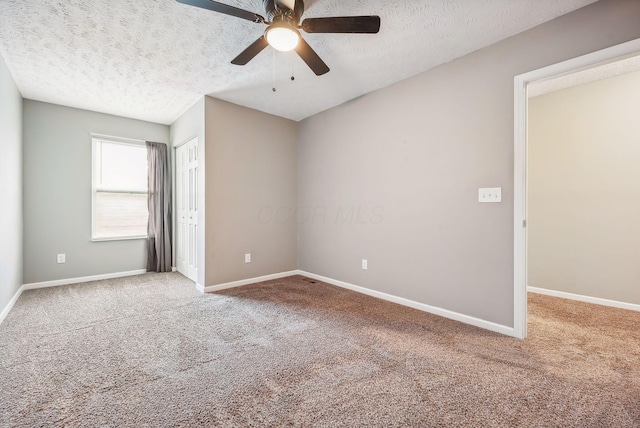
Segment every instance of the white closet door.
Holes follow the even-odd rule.
[[[177,219],[176,244],[177,270],[184,275],[195,282],[197,281],[197,194],[198,172],[197,164],[198,158],[198,140],[194,139],[176,149],[176,197]]]

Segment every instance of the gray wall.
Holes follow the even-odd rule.
[[[169,126],[162,125],[34,101],[24,100],[24,283],[30,283],[144,269],[146,265],[146,240],[91,242],[91,132],[95,133],[168,143],[169,139]],[[66,264],[56,264],[56,253],[66,253]]]
[[[269,213],[279,209],[292,211],[296,208],[297,182],[297,126],[295,122],[208,97],[205,100],[206,124],[206,286],[297,269],[296,223],[293,218],[276,218]],[[252,253],[252,263],[244,264],[244,253]]]
[[[513,81],[516,75],[640,37],[640,3],[636,0],[603,0],[454,61],[310,118],[300,123],[298,188],[299,204],[317,213],[299,224],[299,267],[304,270],[508,326],[513,326]],[[478,204],[477,198],[478,187],[495,187],[503,188],[503,202],[499,204]],[[361,271],[360,262],[365,257],[369,262],[369,271]]]
[[[640,71],[529,99],[528,178],[528,281],[530,286],[631,303],[640,304],[640,175]]]
[[[205,192],[206,186],[205,179],[206,175],[205,154],[205,103],[203,97],[178,118],[170,127],[170,141],[172,157],[175,160],[175,148],[189,141],[195,137],[198,137],[198,188],[200,191],[198,194],[198,227],[199,229],[197,247],[197,264],[198,268],[197,279],[197,283],[201,285],[205,285],[205,253],[206,243],[204,238],[206,229],[205,218]],[[173,254],[174,266],[176,262],[175,233],[177,229],[176,216],[174,214],[173,223],[174,239]],[[172,179],[173,195],[175,195],[175,169],[174,167]],[[177,210],[174,197],[173,204],[173,213],[177,213]]]
[[[22,284],[23,238],[22,165],[23,159],[22,131],[23,123],[22,105],[23,100],[1,55],[0,56],[0,193],[2,199],[0,214],[0,313],[3,310]]]

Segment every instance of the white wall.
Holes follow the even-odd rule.
[[[636,304],[640,302],[640,71],[529,99],[529,129],[528,154],[529,158],[528,233],[528,281],[530,286]]]
[[[169,126],[162,125],[34,101],[24,100],[24,283],[31,283],[145,269],[146,265],[146,240],[135,240],[91,242],[91,133],[168,143],[169,139]],[[66,264],[56,264],[56,253],[66,253]]]
[[[298,190],[299,205],[319,210],[317,216],[299,224],[299,268],[304,270],[507,326],[513,326],[513,83],[516,75],[640,37],[640,2],[633,0],[603,0],[469,55],[310,118],[300,123]],[[477,198],[478,187],[495,187],[503,188],[503,202],[499,204],[478,204]],[[369,260],[369,271],[362,270],[359,263],[364,258]]]
[[[3,59],[0,54],[0,194],[2,199],[0,213],[0,312],[2,312],[22,284],[23,240],[22,165],[23,161],[22,127],[23,127],[22,98]]]

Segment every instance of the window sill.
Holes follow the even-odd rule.
[[[148,239],[148,236],[132,236],[130,237],[92,237],[91,240],[93,242],[116,241],[135,240],[139,240]]]

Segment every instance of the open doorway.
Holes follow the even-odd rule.
[[[640,39],[524,74],[515,78],[515,127],[514,214],[514,331],[515,337],[526,338],[527,312],[527,284],[536,286],[540,284],[529,284],[530,274],[528,267],[529,230],[528,223],[530,195],[529,190],[530,178],[529,161],[529,126],[528,122],[529,110],[529,94],[544,88],[550,92],[559,87],[576,86],[576,73],[580,72],[585,78],[590,74],[592,81],[603,78],[596,75],[595,68],[605,66],[612,70],[618,62],[631,61],[640,54]],[[536,247],[536,270],[533,276],[539,282],[543,276],[540,272],[554,270],[545,265],[540,269],[545,259]],[[562,297],[580,296],[578,293],[560,290],[556,293],[566,293]],[[600,294],[609,297],[608,299],[600,297],[601,300],[616,301],[610,297],[616,294]],[[536,175],[536,191],[540,191],[540,181]],[[534,211],[539,220],[545,216],[540,216],[541,210]],[[536,245],[546,241],[536,236]],[[569,290],[580,291],[573,284]],[[542,111],[541,116],[550,113]],[[544,290],[541,286],[536,291]],[[549,106],[542,106],[543,110]],[[556,227],[562,226],[556,223]]]
[[[528,292],[629,309],[640,309],[640,159],[640,55],[552,80],[532,83],[529,87],[528,112],[527,266]]]

